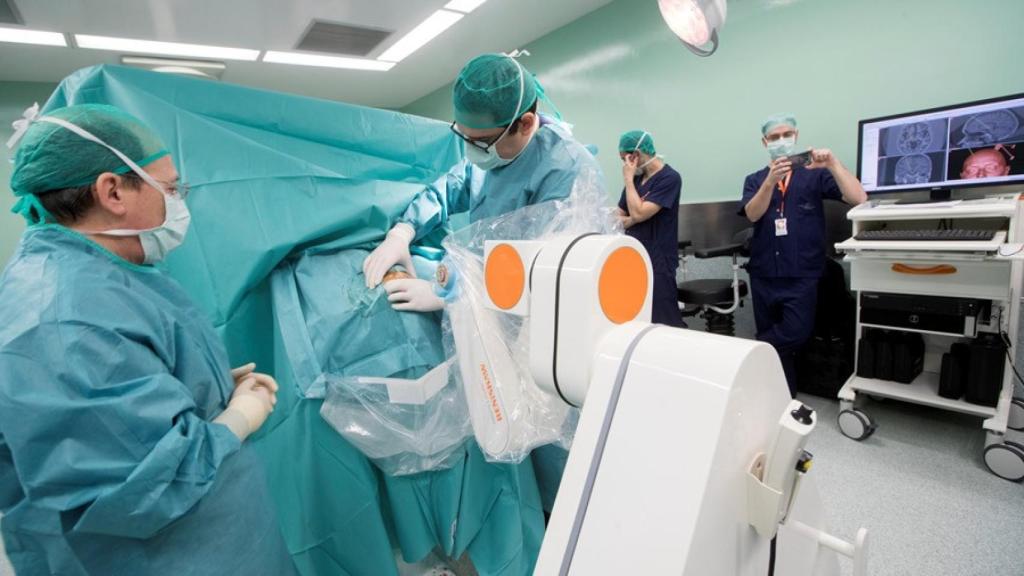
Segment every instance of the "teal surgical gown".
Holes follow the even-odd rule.
[[[433,187],[426,189],[413,200],[401,219],[417,229],[417,238],[421,238],[448,222],[450,216],[468,211],[472,222],[500,216],[523,207],[568,197],[579,178],[592,179],[586,184],[601,185],[600,168],[591,152],[573,138],[567,126],[542,116],[541,126],[522,153],[511,164],[489,171],[480,170],[468,163],[449,173],[444,194]],[[567,457],[567,451],[549,444],[536,450],[532,456],[544,509],[551,512]]]
[[[511,164],[488,171],[481,170],[466,161],[448,174],[445,190],[429,187],[415,197],[400,220],[410,224],[417,230],[417,238],[422,238],[439,227],[448,223],[450,216],[468,211],[472,222],[500,216],[523,207],[547,201],[563,199],[569,196],[578,177],[582,176],[593,179],[595,184],[601,185],[599,165],[593,155],[571,135],[568,126],[542,115],[540,128],[519,156]]]
[[[50,575],[288,575],[294,572],[266,486],[261,462],[224,426],[210,421],[226,408],[233,386],[227,354],[206,317],[195,307],[177,283],[154,268],[132,265],[72,231],[51,224],[29,228],[0,280],[0,503],[2,536],[10,559],[19,576]]]

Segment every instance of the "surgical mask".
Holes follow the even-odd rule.
[[[190,223],[190,212],[183,198],[179,195],[170,195],[157,186],[164,199],[165,211],[165,221],[157,227],[141,230],[125,229],[90,232],[94,234],[119,237],[138,236],[142,246],[145,264],[155,264],[163,261],[170,252],[182,244],[187,233]]]
[[[786,137],[773,141],[767,142],[767,149],[772,160],[793,154],[795,148],[796,140],[795,136],[791,137]]]
[[[132,230],[128,229],[87,232],[85,233],[119,237],[138,236],[144,252],[144,263],[153,264],[163,261],[167,254],[183,242],[190,223],[190,213],[182,197],[176,193],[172,196],[167,193],[161,184],[123,153],[81,127],[59,118],[44,116],[35,120],[56,124],[91,142],[104,146],[119,158],[138,176],[163,196],[165,207],[165,221],[160,226],[143,230]]]
[[[516,158],[508,159],[502,158],[497,152],[496,147],[497,143],[505,136],[506,132],[485,151],[475,146],[470,145],[466,147],[466,157],[473,165],[482,170],[487,171],[502,167],[511,163]]]

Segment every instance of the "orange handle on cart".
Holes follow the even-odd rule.
[[[930,266],[916,266],[900,263],[894,263],[891,268],[893,272],[905,274],[922,275],[946,275],[957,273],[957,268],[951,265],[946,264],[942,264]]]

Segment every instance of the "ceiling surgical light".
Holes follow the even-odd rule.
[[[658,5],[662,15],[669,27],[688,49],[700,56],[709,56],[716,51],[719,43],[719,32],[724,25],[726,18],[726,0],[658,0]]]

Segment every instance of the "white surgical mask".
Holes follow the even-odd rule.
[[[190,224],[190,212],[184,200],[178,194],[172,195],[168,194],[158,187],[164,199],[165,209],[165,221],[157,227],[141,230],[125,229],[91,232],[95,234],[122,237],[138,236],[142,246],[145,264],[153,264],[163,261],[169,252],[181,245],[185,238]]]
[[[786,137],[773,141],[767,142],[767,149],[772,160],[793,154],[795,148],[796,140],[795,136],[791,137]]]
[[[473,165],[482,170],[486,171],[502,167],[511,163],[516,158],[508,159],[503,158],[497,153],[496,144],[507,134],[507,128],[505,133],[504,133],[485,151],[475,146],[470,145],[466,146],[466,157]]]

